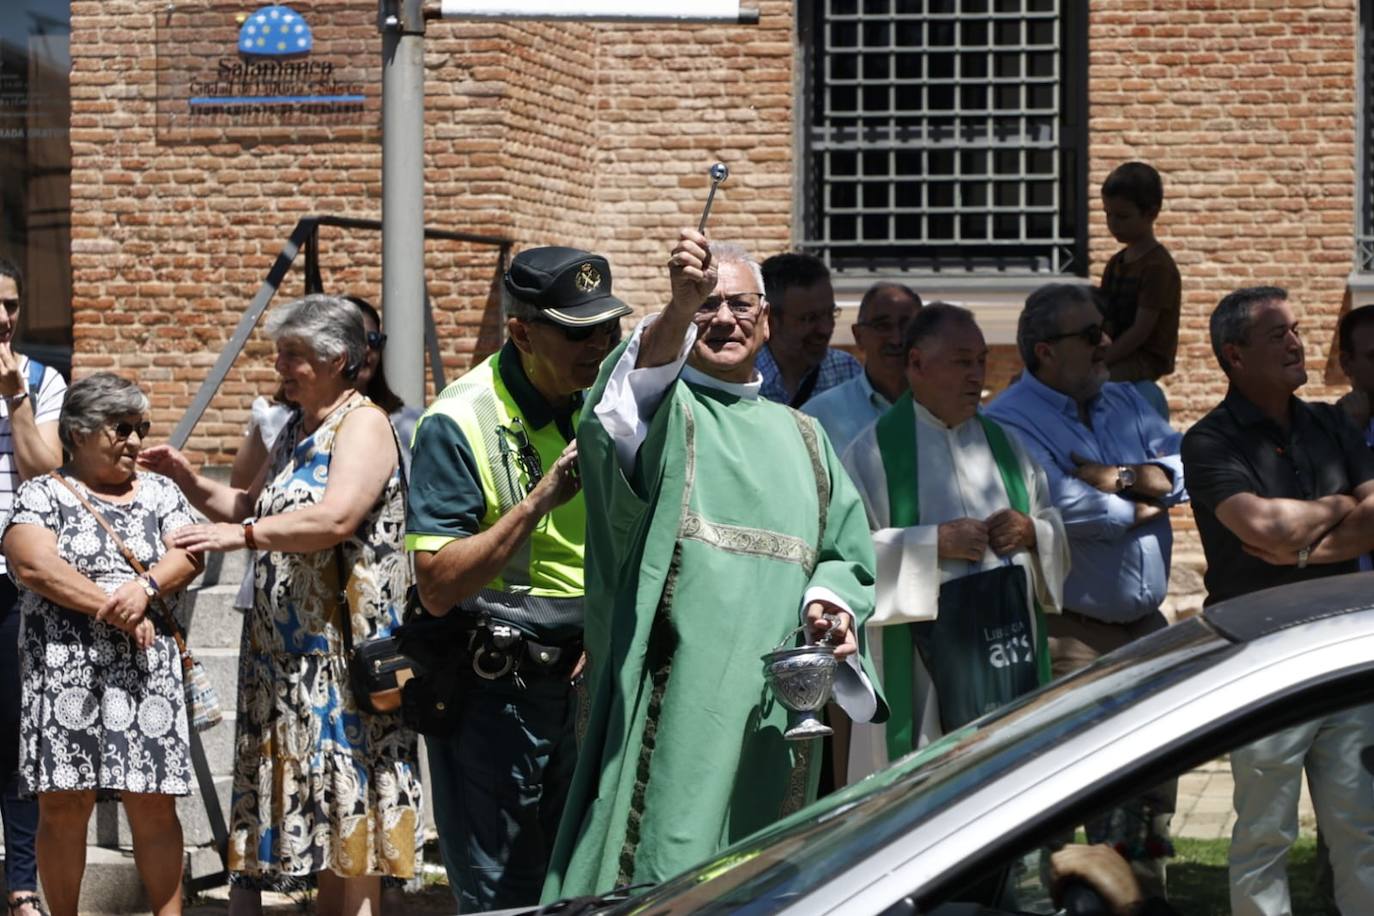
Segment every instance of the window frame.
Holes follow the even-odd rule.
[[[816,108],[823,98],[819,36],[820,12],[826,0],[799,0],[795,7],[797,46],[794,73],[794,93],[797,103],[794,119],[793,238],[797,248],[817,253],[840,278],[909,278],[932,277],[964,283],[982,278],[1020,278],[1035,285],[1052,278],[1070,279],[1089,276],[1088,217],[1089,208],[1088,89],[1088,12],[1084,5],[1057,0],[1060,32],[1058,186],[1059,204],[1057,215],[1060,243],[1046,242],[1040,260],[1044,266],[1034,269],[1025,264],[1026,256],[974,259],[960,253],[971,245],[953,243],[914,258],[909,252],[932,246],[886,245],[887,250],[876,256],[861,254],[845,257],[838,246],[827,244],[819,230],[820,203],[827,181],[819,173],[819,158],[813,138]],[[1057,246],[1065,255],[1056,270],[1051,250]],[[956,9],[955,15],[988,16],[992,13],[962,14]]]

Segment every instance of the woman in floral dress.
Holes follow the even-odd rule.
[[[258,480],[247,490],[234,489],[195,474],[182,454],[164,445],[144,452],[142,463],[175,479],[196,507],[216,522],[182,529],[174,543],[191,551],[256,549],[255,598],[241,648],[235,761],[230,830],[230,868],[251,879],[316,876],[321,914],[379,913],[380,875],[413,876],[420,819],[417,741],[396,715],[372,715],[359,710],[349,683],[338,601],[340,571],[334,547],[341,544],[355,645],[398,626],[410,575],[403,547],[404,495],[395,436],[385,413],[352,387],[367,352],[364,326],[357,307],[336,297],[312,295],[277,308],[268,320],[286,400],[297,405]]]
[[[76,916],[84,864],[87,823],[98,792],[119,792],[129,819],[136,860],[154,914],[181,914],[182,835],[174,797],[188,794],[192,777],[182,668],[173,637],[149,605],[156,595],[169,607],[198,571],[198,561],[184,549],[170,546],[169,539],[194,520],[185,498],[166,477],[136,473],[135,459],[148,430],[147,399],[134,383],[100,372],[71,385],[59,421],[59,437],[71,460],[54,474],[29,479],[20,486],[2,538],[9,571],[21,589],[21,671],[23,698],[20,770],[26,788],[40,800],[37,851],[40,880],[54,916]],[[67,485],[93,504],[148,571],[140,578],[103,527]]]

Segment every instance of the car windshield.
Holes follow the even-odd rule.
[[[1069,677],[1046,686],[908,756],[873,776],[830,796],[721,853],[717,857],[614,909],[618,913],[767,913],[780,909],[912,831],[953,801],[1017,768],[1031,765],[1042,754],[1072,736],[1205,668],[1238,647],[1222,638],[1206,622],[1196,618],[1149,636]]]

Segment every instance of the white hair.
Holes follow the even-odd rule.
[[[745,246],[738,243],[726,241],[717,241],[710,244],[711,255],[717,266],[727,263],[739,263],[745,265],[754,277],[760,292],[764,291],[764,283],[762,269],[758,261],[754,259]]]

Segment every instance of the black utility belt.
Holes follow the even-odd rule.
[[[466,640],[473,673],[480,678],[493,681],[509,676],[517,678],[528,677],[566,678],[570,676],[582,652],[583,644],[580,638],[559,646],[537,642],[512,625],[489,619],[473,621]]]

